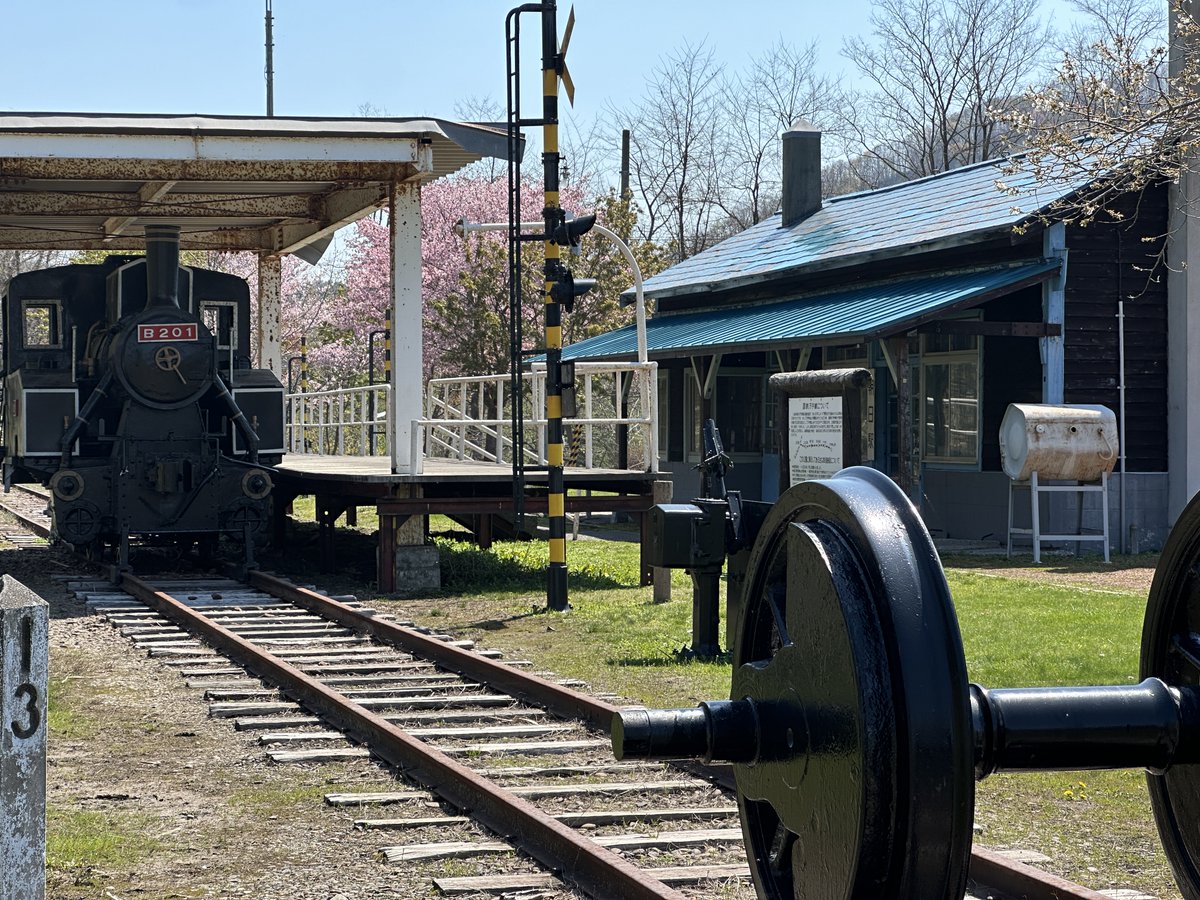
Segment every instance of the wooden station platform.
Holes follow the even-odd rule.
[[[380,520],[377,575],[380,591],[396,591],[396,548],[425,543],[428,515],[445,514],[471,530],[479,546],[487,547],[513,516],[512,469],[509,465],[440,459],[426,460],[421,474],[392,474],[388,458],[287,454],[275,471],[275,526],[277,539],[282,540],[286,509],[297,496],[314,496],[323,568],[333,570],[333,528],[344,515],[351,525],[360,506],[375,506]],[[622,512],[639,517],[642,552],[642,584],[654,583],[653,569],[647,565],[649,511],[653,505],[671,500],[671,483],[663,474],[622,470],[567,468],[564,472],[567,512]],[[547,471],[526,470],[525,513],[536,514],[547,512]]]

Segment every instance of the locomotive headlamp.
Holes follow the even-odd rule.
[[[269,494],[273,486],[270,476],[265,470],[253,470],[246,473],[242,480],[242,488],[244,495],[253,500],[262,499]]]
[[[68,469],[62,469],[54,474],[50,480],[49,485],[54,495],[61,501],[68,502],[76,499],[82,495],[85,487],[84,479],[78,472]]]

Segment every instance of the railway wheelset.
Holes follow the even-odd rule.
[[[851,468],[828,480],[800,483],[781,496],[758,529],[741,582],[741,611],[734,641],[731,699],[678,710],[625,709],[613,722],[613,748],[618,758],[700,759],[733,763],[744,839],[757,891],[765,898],[961,898],[971,853],[975,781],[1001,770],[1145,768],[1158,831],[1182,893],[1189,900],[1200,898],[1200,496],[1189,503],[1168,539],[1150,591],[1141,645],[1141,683],[1115,686],[987,689],[968,682],[960,632],[942,567],[929,535],[907,496],[875,469]]]

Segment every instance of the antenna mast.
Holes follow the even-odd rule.
[[[266,39],[265,43],[266,57],[265,73],[266,81],[266,117],[274,117],[273,100],[273,83],[274,79],[273,62],[273,27],[272,0],[265,0],[265,21]]]

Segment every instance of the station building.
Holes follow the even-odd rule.
[[[1109,485],[1111,541],[1122,535],[1142,550],[1160,545],[1193,486],[1170,487],[1167,433],[1187,380],[1184,365],[1171,385],[1168,376],[1168,281],[1164,259],[1172,200],[1163,184],[1121,199],[1087,228],[1056,219],[1055,209],[1087,185],[1082,180],[1047,183],[998,159],[878,190],[822,199],[819,131],[798,127],[784,135],[782,212],[648,279],[643,292],[656,309],[646,328],[648,354],[658,365],[658,446],[660,463],[680,500],[697,495],[702,421],[714,417],[735,465],[726,482],[749,498],[772,500],[780,493],[781,418],[787,405],[766,383],[773,372],[864,366],[875,374],[867,408],[865,460],[906,486],[935,536],[1004,541],[1007,528],[1009,480],[1001,468],[998,428],[1009,403],[1101,404],[1123,415],[1125,442]],[[632,325],[574,344],[563,353],[567,360],[631,360],[637,349]],[[1091,531],[1099,526],[1100,498],[1062,494],[1049,513]]]

